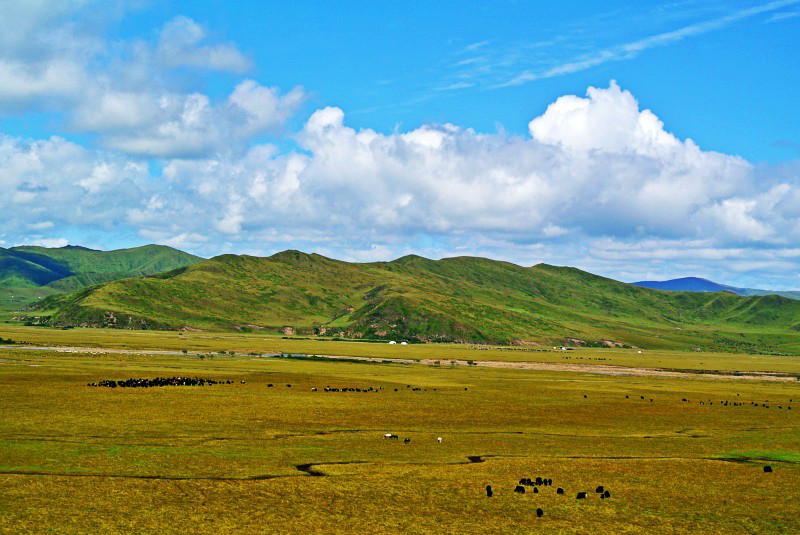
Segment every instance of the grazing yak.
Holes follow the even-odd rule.
[[[576,497],[576,499],[586,499],[587,497],[587,492],[579,492]]]
[[[492,497],[493,495],[493,491],[491,485],[486,485],[486,491],[487,497]]]

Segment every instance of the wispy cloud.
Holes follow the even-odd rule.
[[[464,51],[469,52],[473,52],[489,44],[489,40],[483,40],[485,41],[475,42],[468,45],[464,48]]]
[[[796,11],[790,11],[786,12],[782,12],[774,14],[765,21],[767,23],[771,23],[793,18],[800,16],[800,12]]]
[[[646,50],[657,47],[664,46],[692,37],[723,28],[741,20],[765,13],[771,12],[800,3],[800,0],[778,0],[762,5],[737,11],[728,15],[707,21],[688,25],[678,29],[653,35],[617,46],[600,50],[561,64],[539,71],[527,70],[503,82],[494,85],[495,88],[519,85],[536,80],[550,78],[582,71],[608,62],[625,60],[634,58]]]
[[[455,82],[451,84],[441,87],[437,88],[438,91],[448,91],[460,89],[465,89],[473,87],[474,83],[463,81],[460,82]]]

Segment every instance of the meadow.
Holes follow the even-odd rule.
[[[3,348],[0,359],[0,533],[339,533],[350,532],[469,533],[800,533],[797,481],[800,477],[800,386],[796,380],[770,381],[656,377],[462,366],[339,362],[230,355],[113,354],[90,350],[68,353]],[[428,345],[402,346],[199,333],[142,333],[3,328],[0,336],[33,343],[147,349],[250,350],[293,350],[322,343],[326,353],[348,355],[359,351],[386,358],[403,351],[417,357],[439,355],[465,359],[561,359],[561,353]],[[664,351],[660,359],[684,363],[683,368],[746,364],[761,371],[797,371],[797,358]],[[107,379],[170,377],[179,375],[229,381],[233,383],[199,387],[103,388],[87,384]],[[656,355],[618,350],[578,350],[569,357],[625,358],[640,365]],[[553,486],[517,495],[513,490],[521,477],[552,477]],[[377,390],[370,392],[325,392],[327,386]],[[606,501],[593,492],[600,484],[612,493]],[[575,500],[579,491],[589,491],[588,500]],[[384,432],[398,434],[399,440],[383,439]],[[495,496],[487,498],[484,486],[492,485]]]
[[[296,353],[308,355],[327,355],[420,360],[440,360],[445,363],[450,359],[489,361],[598,364],[623,366],[716,371],[752,371],[800,374],[800,358],[795,356],[716,352],[707,351],[699,352],[672,350],[643,350],[616,348],[582,348],[578,351],[562,351],[551,346],[503,346],[437,343],[431,344],[390,345],[384,342],[369,342],[318,337],[284,337],[272,334],[208,332],[140,331],[90,328],[62,329],[23,326],[0,323],[0,337],[31,345],[165,351],[201,354],[218,354],[222,351],[240,354]]]

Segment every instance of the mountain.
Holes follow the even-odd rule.
[[[771,295],[777,295],[791,299],[800,300],[800,291],[781,291],[765,290],[746,288],[741,288],[720,284],[706,279],[694,277],[686,277],[662,281],[642,281],[630,283],[637,286],[660,290],[675,291],[704,292],[729,292],[744,296]]]
[[[286,251],[267,258],[223,255],[163,274],[119,280],[44,300],[36,313],[42,322],[57,326],[80,325],[84,326],[136,328],[281,331],[285,326],[297,333],[408,340],[597,345],[621,344],[644,347],[732,347],[742,351],[796,347],[800,328],[800,302],[776,296],[743,297],[728,293],[660,292],[596,276],[576,269],[539,264],[530,268],[482,258],[460,257],[435,261],[411,255],[390,262],[349,263],[298,251]]]
[[[672,291],[705,292],[721,292],[725,291],[735,293],[739,295],[747,295],[743,289],[717,283],[703,278],[693,277],[685,277],[663,281],[642,281],[630,283],[634,285],[654,289]]]
[[[69,246],[58,248],[49,248],[34,246],[22,246],[5,249],[0,247],[0,295],[13,297],[22,295],[27,296],[28,301],[50,294],[67,292],[121,278],[146,275],[171,270],[198,262],[201,258],[169,247],[157,245],[148,245],[135,248],[110,251],[100,251],[78,246]],[[15,308],[26,303],[14,301]]]

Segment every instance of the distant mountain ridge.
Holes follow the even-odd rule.
[[[757,351],[800,348],[800,302],[777,296],[740,296],[733,293],[661,292],[615,281],[576,269],[539,264],[530,268],[484,258],[462,257],[434,260],[412,255],[389,262],[350,263],[298,251],[285,251],[266,258],[241,255],[223,255],[162,274],[119,280],[43,300],[31,321],[54,326],[109,327],[139,329],[259,331],[366,338],[525,344],[706,348],[718,350]]]
[[[743,296],[773,295],[777,295],[791,299],[800,300],[800,291],[777,291],[735,287],[714,282],[703,278],[693,277],[684,277],[662,281],[641,281],[630,283],[637,286],[653,289],[669,291],[710,292],[729,292]]]

